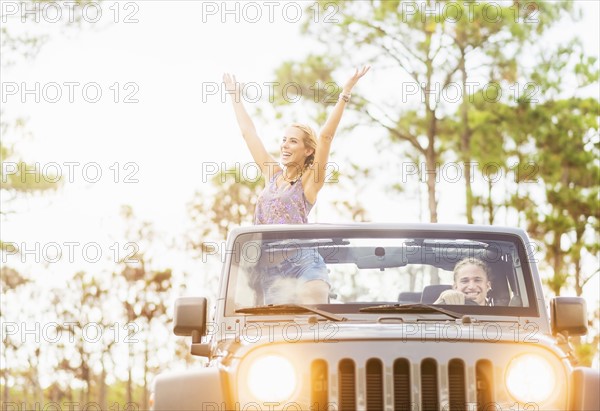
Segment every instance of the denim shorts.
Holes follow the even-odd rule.
[[[264,299],[264,305],[279,303],[277,300],[280,295],[278,295],[279,290],[276,283],[280,279],[296,279],[300,283],[316,280],[321,280],[330,285],[328,270],[324,260],[315,248],[302,248],[297,251],[295,256],[287,258],[280,262],[272,264],[264,263],[260,264],[258,268],[259,278],[259,283]]]

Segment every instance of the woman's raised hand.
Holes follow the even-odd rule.
[[[225,86],[225,89],[228,94],[232,94],[239,95],[240,90],[240,86],[237,82],[234,75],[228,73],[224,73],[223,77],[223,81]]]
[[[370,67],[371,66],[364,66],[361,70],[357,69],[355,71],[354,75],[348,80],[344,86],[343,91],[345,93],[349,94],[360,78],[361,78],[369,71]]]

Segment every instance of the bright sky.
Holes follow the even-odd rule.
[[[224,2],[160,1],[119,2],[106,0],[96,23],[96,8],[88,8],[81,30],[65,30],[47,21],[34,26],[30,19],[23,24],[18,18],[7,19],[11,31],[38,30],[52,35],[35,59],[19,62],[2,70],[3,113],[8,120],[25,116],[31,137],[15,146],[26,160],[48,167],[50,163],[58,163],[64,176],[74,179],[55,195],[19,204],[19,213],[2,222],[2,238],[18,242],[58,242],[99,243],[106,255],[116,238],[122,237],[119,212],[122,205],[131,205],[138,218],[153,222],[158,231],[172,238],[186,230],[186,206],[195,191],[208,189],[202,174],[203,165],[239,162],[242,166],[251,160],[239,134],[230,105],[217,95],[208,95],[202,92],[220,84],[222,72],[234,72],[240,81],[262,84],[273,81],[274,70],[284,61],[301,59],[307,53],[322,50],[323,46],[300,34],[300,22],[293,22],[299,5],[305,6],[308,2],[272,2],[271,9],[263,3],[225,2],[233,13],[221,15]],[[398,195],[388,199],[380,194],[383,189],[376,181],[364,195],[372,219],[379,221],[414,221],[419,219],[419,207]],[[572,33],[583,40],[588,54],[599,56],[598,2],[582,0],[578,4],[585,10],[582,21],[576,24],[567,22],[556,29],[550,39],[556,41],[564,40],[564,33]],[[344,137],[347,144],[337,148],[373,164],[380,155],[367,137],[356,133]],[[383,68],[375,67],[356,88],[385,89],[389,83]],[[280,125],[257,122],[257,126],[270,149],[274,149]],[[452,208],[440,208],[440,222],[452,222],[457,216]],[[3,15],[14,13],[20,2],[1,1]],[[316,212],[321,222],[338,218],[319,207]],[[82,91],[85,85],[87,89],[86,98],[94,98],[96,88],[103,94],[97,103],[87,102]],[[35,102],[36,92],[21,96],[23,86],[32,91],[37,83],[41,101]],[[329,204],[332,195],[323,190],[318,204]],[[73,264],[55,270],[65,274],[76,272]],[[340,69],[338,82],[342,83],[351,72]],[[243,20],[255,18],[257,10],[263,14],[256,24]],[[46,9],[46,20],[54,19],[56,10]],[[57,103],[50,103],[58,89],[63,94]],[[98,168],[102,175],[97,183],[90,183]],[[73,102],[69,102],[69,84],[74,84]],[[349,62],[360,58],[349,50]],[[455,195],[453,187],[441,197]],[[72,163],[75,171],[71,176],[67,163]],[[82,14],[80,7],[73,12]]]

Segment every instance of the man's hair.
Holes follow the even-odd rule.
[[[482,269],[485,273],[488,281],[490,280],[491,275],[491,271],[488,265],[483,261],[477,258],[472,257],[468,257],[461,260],[455,265],[454,270],[454,281],[456,284],[456,277],[459,270],[463,267],[467,265],[474,265]]]

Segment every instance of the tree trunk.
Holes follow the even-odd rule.
[[[553,255],[553,265],[554,275],[552,283],[551,288],[555,296],[559,296],[562,288],[563,282],[560,278],[562,271],[562,259],[563,255],[560,244],[560,239],[561,233],[555,233],[554,241],[552,245]]]
[[[436,98],[432,88],[433,80],[433,61],[429,57],[426,62],[427,67],[426,78],[426,94],[425,102],[427,131],[428,145],[425,152],[426,160],[426,179],[428,191],[428,201],[431,223],[437,223],[437,201],[436,196],[437,168],[438,164],[436,163],[437,157],[435,149],[435,139],[437,132],[437,120],[435,111],[432,107],[434,106]],[[426,37],[426,42],[431,45],[432,32],[427,32]]]
[[[132,389],[132,372],[133,354],[131,348],[131,344],[128,344],[128,370],[127,391],[127,404],[132,404],[133,402]]]
[[[142,409],[147,410],[148,408],[148,397],[147,380],[149,355],[148,344],[148,340],[146,340],[144,352],[144,364],[143,387],[143,405]]]
[[[428,268],[430,279],[430,284],[434,285],[435,284],[440,284],[439,268],[433,266],[429,266]]]
[[[488,221],[489,225],[493,225],[494,223],[494,210],[492,198],[492,191],[493,185],[492,181],[488,178],[488,194],[487,203],[488,217]]]
[[[31,379],[33,384],[34,396],[34,401],[41,405],[44,404],[44,395],[43,391],[41,387],[39,375],[39,368],[41,352],[41,348],[35,349],[35,365],[30,359],[31,373]]]
[[[132,371],[134,359],[134,355],[132,349],[134,344],[127,344],[128,350],[128,368],[127,391],[127,404],[133,404],[132,381]],[[135,317],[133,306],[127,302],[126,304],[128,324],[134,321]],[[124,327],[128,330],[128,326]]]
[[[428,146],[426,150],[426,179],[428,191],[428,201],[430,216],[430,223],[438,223],[437,210],[436,187],[438,172],[437,167],[438,165],[436,161],[437,157],[434,144],[437,131],[437,120],[435,116],[435,111],[430,109],[428,105],[427,109],[428,135]]]
[[[461,106],[461,118],[463,126],[461,137],[461,144],[460,144],[463,163],[464,165],[464,171],[466,195],[466,216],[468,224],[474,224],[473,211],[473,195],[471,183],[471,163],[470,144],[472,132],[469,126],[468,106],[467,87],[467,75],[465,63],[465,52],[463,48],[460,49],[461,55],[459,69],[461,73],[463,94]]]
[[[8,382],[9,376],[8,357],[7,352],[8,348],[8,344],[4,344],[3,340],[3,346],[2,355],[4,359],[3,363],[5,368],[3,372],[3,380],[2,401],[3,404],[7,404],[9,399],[9,393]],[[9,337],[4,337],[7,338]],[[4,340],[7,341],[9,340]]]
[[[3,402],[3,404],[7,404],[9,399],[8,377],[8,369],[6,369],[4,375],[4,383],[2,396]]]
[[[437,174],[435,156],[435,154],[432,147],[430,151],[428,147],[426,160],[427,176],[426,175],[427,181],[428,201],[430,216],[430,223],[438,223],[437,214],[436,184]]]
[[[585,230],[585,224],[582,228],[581,226],[576,227],[575,234],[575,242],[571,253],[574,265],[575,271],[575,290],[577,296],[581,296],[583,291],[584,281],[581,275],[581,254],[583,238],[583,234]]]
[[[102,361],[102,368],[99,379],[99,386],[98,401],[101,410],[108,410],[107,398],[106,375],[106,371],[104,361]]]

